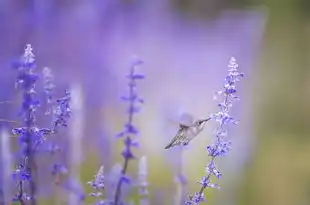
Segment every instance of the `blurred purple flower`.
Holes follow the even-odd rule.
[[[54,102],[52,101],[53,97],[53,91],[55,87],[54,82],[54,77],[50,68],[46,67],[44,67],[42,72],[44,83],[44,90],[46,95],[47,101],[48,104]]]
[[[54,118],[53,123],[53,130],[57,129],[59,127],[57,126],[62,126],[67,127],[67,122],[71,115],[71,105],[70,107],[71,98],[70,91],[68,90],[66,90],[64,96],[61,98],[56,100],[56,104],[53,110],[53,114]]]
[[[217,99],[219,96],[223,98],[223,102],[219,103],[218,106],[220,109],[220,111],[212,115],[211,114],[211,119],[217,121],[218,125],[215,130],[216,142],[210,145],[206,148],[211,159],[209,163],[206,167],[206,175],[198,182],[201,186],[200,191],[189,197],[189,201],[185,202],[188,204],[198,204],[203,201],[204,201],[203,192],[205,188],[219,188],[218,185],[211,183],[211,177],[212,175],[219,179],[222,175],[216,167],[215,162],[215,158],[225,155],[229,150],[231,143],[227,137],[227,129],[226,125],[231,124],[236,124],[237,122],[234,118],[230,116],[229,112],[232,105],[234,101],[240,99],[234,94],[237,92],[236,88],[236,84],[244,75],[238,71],[238,64],[236,63],[236,59],[232,57],[230,60],[228,67],[228,75],[225,80],[224,88],[216,93],[215,99]]]
[[[37,190],[34,173],[37,171],[37,166],[34,155],[38,153],[38,149],[40,145],[44,145],[43,151],[47,151],[52,154],[60,150],[60,147],[54,144],[50,146],[50,144],[46,143],[47,136],[55,134],[59,126],[67,126],[67,121],[71,114],[70,103],[70,93],[66,90],[65,96],[53,102],[52,92],[54,87],[52,80],[53,80],[50,70],[44,69],[44,89],[47,96],[47,101],[51,108],[54,119],[51,128],[38,128],[35,123],[36,110],[40,104],[36,97],[35,85],[38,79],[38,75],[34,73],[35,65],[35,56],[32,52],[32,48],[30,44],[27,44],[20,61],[15,63],[14,67],[17,71],[16,87],[22,91],[23,97],[22,108],[20,113],[24,122],[24,127],[12,128],[12,133],[18,137],[20,147],[20,151],[18,155],[19,159],[15,170],[12,177],[17,181],[17,192],[16,192],[13,200],[17,201],[21,204],[25,204],[29,200],[32,205],[37,204],[36,200]],[[67,173],[67,169],[62,165],[58,163],[54,163],[52,170],[52,175],[55,175]]]
[[[74,205],[78,205],[82,204],[82,203],[85,199],[85,195],[83,190],[83,186],[81,185],[79,181],[73,178],[69,178],[65,183],[61,184],[62,187],[68,191],[76,195],[77,195],[78,199],[78,204],[74,204]],[[72,205],[72,203],[68,203],[71,205]]]
[[[23,119],[24,123],[24,127],[18,128],[12,130],[13,134],[18,134],[18,137],[22,154],[21,155],[16,169],[13,175],[17,182],[18,191],[14,197],[14,200],[16,200],[23,204],[25,203],[25,200],[30,200],[32,205],[36,205],[36,185],[34,181],[33,174],[36,168],[35,160],[33,154],[33,149],[34,143],[38,138],[38,130],[35,126],[35,119],[36,109],[39,105],[39,102],[36,98],[35,86],[38,79],[38,75],[34,73],[35,65],[35,56],[32,51],[33,50],[31,45],[27,44],[25,48],[24,53],[21,58],[19,62],[15,64],[15,68],[17,71],[17,76],[16,85],[22,92],[23,97],[22,108],[20,113]],[[29,187],[29,194],[25,194],[25,187],[27,184]]]
[[[89,196],[94,197],[98,199],[95,203],[96,204],[100,204],[102,200],[103,193],[102,192],[104,189],[105,185],[104,168],[105,167],[101,166],[98,172],[95,176],[93,180],[88,182],[87,184],[91,186],[93,190],[94,191],[90,193]]]
[[[138,142],[131,137],[134,135],[138,135],[139,131],[133,124],[133,120],[134,114],[140,110],[139,105],[144,101],[138,96],[137,89],[136,80],[142,79],[145,77],[141,74],[135,74],[135,68],[139,65],[143,63],[140,59],[134,58],[130,68],[130,73],[126,76],[129,80],[128,84],[129,92],[128,96],[121,97],[121,99],[129,104],[128,109],[128,120],[124,127],[126,128],[121,133],[116,136],[123,138],[124,146],[124,150],[122,151],[122,155],[124,159],[124,162],[120,177],[116,187],[115,195],[114,200],[114,205],[119,205],[119,201],[121,197],[121,191],[123,183],[129,183],[130,179],[126,175],[127,170],[129,161],[135,157],[131,149],[133,147],[138,147]]]

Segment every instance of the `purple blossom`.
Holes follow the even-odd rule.
[[[67,123],[68,120],[71,116],[71,105],[70,107],[71,98],[70,91],[68,90],[66,90],[64,95],[63,97],[56,100],[56,104],[54,108],[53,109],[53,114],[54,118],[52,128],[53,126],[53,130],[55,130],[60,126],[67,127],[68,124]]]
[[[128,113],[128,120],[125,125],[124,129],[121,133],[117,135],[117,138],[123,138],[124,148],[121,154],[123,155],[124,161],[123,167],[121,172],[121,176],[117,184],[115,194],[114,201],[114,205],[119,205],[120,203],[119,201],[121,197],[121,189],[123,183],[129,183],[130,179],[126,175],[127,170],[129,161],[136,158],[132,151],[132,147],[138,147],[138,142],[132,137],[138,135],[139,133],[138,129],[133,125],[133,118],[135,113],[139,112],[140,108],[139,105],[144,101],[138,96],[137,89],[136,80],[144,79],[144,75],[135,73],[135,68],[139,65],[143,63],[142,61],[136,58],[132,63],[130,69],[130,73],[126,76],[129,80],[128,85],[129,91],[128,96],[121,97],[121,99],[129,104],[127,109]]]
[[[202,193],[196,192],[193,196],[189,196],[189,201],[185,202],[185,204],[190,205],[196,205],[201,203],[199,202],[203,202],[205,201],[204,194]]]
[[[88,195],[97,199],[95,203],[97,205],[97,204],[101,204],[103,200],[102,198],[103,194],[103,191],[105,187],[104,166],[101,166],[98,172],[94,177],[95,178],[91,181],[87,182],[88,185],[91,186],[93,191]]]
[[[13,200],[25,205],[25,201],[29,201],[33,205],[37,204],[36,199],[37,189],[36,191],[35,175],[37,168],[35,157],[39,148],[44,144],[49,148],[44,150],[52,154],[60,150],[60,147],[54,144],[49,147],[50,143],[45,143],[48,136],[55,134],[59,126],[67,126],[67,121],[71,114],[70,103],[70,93],[66,90],[65,96],[53,102],[52,92],[54,87],[52,83],[53,78],[50,72],[45,69],[43,75],[45,84],[44,89],[47,96],[47,101],[51,108],[54,119],[51,128],[40,128],[35,125],[36,116],[36,112],[40,104],[36,97],[36,83],[38,79],[38,75],[34,73],[35,65],[35,56],[32,52],[32,48],[30,44],[27,44],[23,54],[19,62],[15,63],[14,67],[17,71],[16,87],[22,91],[23,99],[20,114],[23,120],[23,125],[24,126],[12,129],[12,133],[18,137],[20,147],[19,156],[18,154],[19,160],[13,173],[13,179],[15,179],[17,184],[16,186],[17,190],[13,199]],[[55,175],[67,173],[66,167],[58,163],[55,163],[52,168],[52,174]]]
[[[56,176],[56,175],[60,174],[64,174],[68,173],[68,172],[67,168],[62,164],[57,163],[53,164],[52,169],[52,175]]]
[[[24,123],[24,127],[13,129],[13,134],[18,134],[18,137],[21,149],[21,155],[16,169],[13,175],[17,182],[18,190],[14,198],[16,200],[23,204],[25,200],[30,200],[32,205],[36,205],[36,185],[34,181],[33,173],[36,168],[36,164],[33,151],[34,143],[38,138],[38,130],[35,126],[35,120],[36,110],[39,105],[39,101],[36,99],[36,95],[35,86],[38,79],[38,75],[34,73],[35,65],[35,56],[32,51],[33,50],[31,45],[27,44],[25,48],[24,53],[21,58],[19,62],[15,66],[17,73],[16,87],[20,89],[22,93],[23,97],[22,108],[20,112]],[[29,194],[26,194],[24,190],[28,184]]]
[[[206,175],[198,182],[201,186],[200,191],[195,193],[194,196],[190,196],[187,204],[198,204],[203,201],[203,192],[205,188],[219,188],[218,185],[211,182],[211,177],[214,176],[219,179],[222,175],[218,169],[215,164],[215,159],[226,154],[229,150],[231,145],[231,141],[227,137],[227,125],[232,124],[237,124],[237,122],[229,113],[234,101],[240,99],[234,94],[237,92],[236,88],[236,84],[244,75],[238,71],[238,64],[236,63],[236,59],[232,57],[230,60],[228,67],[228,75],[225,79],[223,90],[218,91],[216,94],[215,99],[222,98],[222,102],[218,103],[219,111],[211,116],[211,119],[217,122],[218,124],[215,130],[215,135],[216,139],[214,143],[206,147],[208,154],[211,158],[210,162],[206,167]]]

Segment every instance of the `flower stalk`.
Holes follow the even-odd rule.
[[[218,157],[224,156],[229,150],[231,145],[231,141],[227,138],[227,125],[232,124],[237,124],[237,120],[230,116],[230,110],[233,104],[233,102],[239,99],[235,94],[237,93],[236,86],[237,82],[245,75],[238,71],[238,64],[236,63],[236,59],[232,57],[230,60],[228,67],[228,74],[225,80],[224,88],[216,93],[216,97],[222,97],[223,101],[218,104],[219,110],[216,114],[211,115],[211,119],[216,121],[218,124],[215,130],[215,135],[216,139],[214,143],[210,145],[206,148],[211,159],[206,167],[206,175],[198,182],[201,186],[200,190],[193,195],[195,196],[189,196],[189,201],[186,202],[187,205],[196,204],[205,201],[204,196],[204,190],[207,188],[220,188],[217,184],[212,183],[211,179],[212,175],[219,179],[222,175],[216,166],[215,161]]]
[[[126,175],[129,163],[129,161],[135,158],[134,154],[132,152],[132,147],[138,147],[138,142],[133,139],[133,135],[138,136],[138,130],[133,124],[134,114],[139,111],[139,104],[143,103],[143,101],[138,95],[136,91],[137,87],[136,84],[136,80],[143,79],[145,75],[137,74],[135,73],[135,69],[138,65],[142,64],[142,60],[135,59],[131,66],[129,75],[127,77],[129,80],[128,86],[129,90],[129,95],[121,98],[122,100],[129,103],[128,110],[128,120],[125,126],[125,130],[116,136],[122,138],[123,138],[124,145],[124,149],[122,153],[124,160],[123,166],[121,172],[121,176],[117,184],[115,194],[114,201],[114,205],[118,205],[121,197],[121,188],[123,183],[129,183],[129,179]]]

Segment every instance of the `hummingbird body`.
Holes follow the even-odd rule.
[[[203,120],[198,120],[191,124],[192,125],[187,125],[179,124],[179,128],[176,135],[175,136],[171,141],[165,148],[165,150],[178,145],[182,145],[184,146],[188,145],[190,141],[196,137],[203,129],[205,124],[205,122],[209,121],[212,118],[208,118]]]

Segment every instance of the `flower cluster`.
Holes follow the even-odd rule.
[[[36,113],[39,111],[40,103],[36,96],[36,84],[39,79],[39,75],[34,72],[36,67],[35,62],[35,58],[32,47],[29,43],[25,48],[24,53],[19,61],[14,66],[17,72],[16,85],[22,93],[22,104],[20,114],[22,118],[22,126],[12,129],[12,133],[17,137],[20,149],[18,153],[16,165],[12,175],[16,183],[13,201],[17,202],[22,205],[28,204],[37,205],[37,194],[36,175],[38,167],[36,163],[36,155],[41,151],[54,155],[62,150],[60,146],[48,139],[57,134],[60,128],[68,126],[68,121],[71,116],[71,93],[66,89],[62,98],[54,98],[54,92],[55,86],[53,81],[54,77],[51,70],[45,66],[42,72],[47,109],[46,114],[51,117],[51,123],[45,128],[38,127],[36,123]],[[127,172],[130,160],[139,158],[134,154],[133,149],[139,146],[137,139],[139,132],[138,128],[134,124],[134,115],[138,113],[143,102],[137,91],[137,80],[144,79],[144,75],[135,73],[138,66],[144,63],[136,58],[131,65],[129,74],[126,76],[128,79],[128,95],[120,98],[128,104],[127,112],[128,118],[125,124],[122,132],[117,135],[117,139],[122,139],[124,144],[121,154],[123,158],[123,164],[119,164],[110,170],[110,174],[106,177],[104,173],[104,167],[102,166],[92,180],[87,183],[93,190],[88,196],[95,198],[95,205],[123,205],[128,204],[124,199],[133,186],[138,189],[139,200],[139,204],[144,205],[149,205],[150,201],[148,192],[149,184],[147,179],[148,173],[146,156],[141,157],[139,161],[138,178],[135,183],[132,184]],[[227,135],[228,131],[228,125],[238,123],[230,114],[234,101],[238,100],[236,85],[243,76],[238,70],[238,65],[235,58],[231,58],[228,67],[228,74],[225,79],[224,88],[216,93],[216,99],[221,99],[218,105],[219,111],[209,116],[205,121],[211,119],[217,123],[214,142],[206,147],[208,154],[211,158],[205,169],[206,173],[198,183],[202,186],[199,191],[190,196],[186,204],[190,205],[199,204],[204,201],[204,190],[207,188],[220,188],[213,180],[222,178],[222,174],[216,164],[216,159],[227,154],[231,146],[231,142]],[[78,194],[79,198],[79,202],[84,200],[85,196],[81,187],[76,180],[77,176],[72,177],[66,183],[62,183],[61,176],[69,172],[67,168],[64,164],[58,161],[51,164],[51,173],[55,180],[55,184],[59,185],[73,193]],[[181,172],[176,176],[179,189],[177,192],[179,197],[175,200],[178,205],[183,199],[184,188],[187,182],[185,177]],[[76,204],[75,199],[69,204]],[[133,200],[128,203],[133,205]],[[74,100],[74,92],[72,96]],[[104,199],[104,191],[106,196]]]
[[[35,88],[36,82],[38,79],[38,75],[34,73],[35,66],[35,56],[32,51],[32,48],[30,44],[27,44],[24,53],[21,58],[19,62],[15,64],[14,68],[17,70],[17,74],[16,87],[20,88],[22,92],[23,97],[22,108],[20,112],[23,119],[24,127],[13,129],[13,134],[17,134],[19,141],[21,149],[19,156],[19,162],[13,176],[17,183],[18,190],[14,198],[15,201],[19,201],[22,205],[27,201],[31,201],[31,204],[36,204],[36,198],[35,200],[36,191],[36,187],[34,179],[34,173],[36,166],[33,154],[33,148],[35,140],[39,137],[39,130],[35,126],[35,120],[36,110],[39,105],[39,101],[37,100],[35,95],[36,93]],[[26,194],[24,190],[26,186],[29,191],[29,194]]]
[[[129,161],[136,158],[133,153],[132,150],[133,147],[138,147],[138,143],[134,137],[138,135],[139,131],[137,127],[133,123],[134,114],[140,111],[139,105],[144,102],[138,95],[137,91],[137,87],[136,80],[144,79],[144,75],[136,74],[136,67],[144,62],[138,59],[134,59],[130,68],[130,71],[127,77],[129,79],[128,86],[129,91],[127,96],[122,96],[121,99],[129,104],[127,109],[128,115],[128,119],[124,126],[124,130],[115,137],[123,139],[124,147],[122,154],[124,161],[119,173],[117,171],[117,180],[112,187],[115,187],[115,191],[113,193],[114,199],[109,198],[105,199],[102,199],[102,192],[105,186],[104,179],[103,167],[101,167],[98,173],[93,181],[87,183],[93,188],[93,192],[88,195],[96,198],[97,200],[95,204],[98,205],[102,205],[106,204],[111,205],[122,205],[125,203],[121,200],[122,198],[122,183],[130,184],[130,179],[126,175],[129,163]],[[139,184],[140,190],[140,195],[144,197],[147,193],[146,172],[146,158],[142,158],[140,162],[139,180],[141,183]]]
[[[216,166],[215,161],[216,158],[224,155],[228,152],[231,145],[231,141],[227,138],[227,124],[236,124],[237,122],[229,113],[234,101],[239,99],[236,95],[236,83],[243,77],[242,73],[238,71],[238,64],[236,63],[236,59],[232,57],[230,60],[228,67],[228,75],[225,79],[225,83],[223,89],[216,93],[216,99],[220,96],[224,100],[218,104],[220,111],[212,115],[211,114],[211,119],[216,121],[218,124],[215,130],[215,135],[216,139],[214,143],[206,147],[209,157],[210,155],[211,159],[209,163],[206,167],[206,175],[202,177],[199,183],[201,187],[200,191],[195,193],[194,196],[190,196],[187,204],[198,204],[201,202],[205,201],[203,192],[205,188],[219,188],[218,185],[211,182],[211,177],[214,176],[219,179],[222,175]]]
[[[71,116],[71,108],[70,104],[71,100],[71,96],[69,90],[66,90],[64,96],[61,98],[56,100],[56,105],[53,110],[53,114],[54,118],[52,128],[53,126],[53,130],[55,130],[60,126],[67,127],[68,121],[68,120]]]
[[[101,166],[98,172],[95,176],[93,180],[88,182],[87,184],[91,186],[93,190],[94,191],[90,193],[89,196],[94,197],[99,200],[95,203],[97,204],[95,205],[104,204],[104,200],[101,199],[105,185],[104,168],[105,167]]]
[[[68,118],[70,117],[70,93],[66,91],[65,96],[57,100],[54,106],[53,103],[52,93],[54,86],[52,82],[53,78],[50,71],[45,68],[43,74],[45,81],[44,89],[47,96],[47,102],[53,106],[50,110],[52,110],[54,120],[50,128],[41,128],[37,127],[35,122],[37,109],[40,105],[39,101],[36,97],[36,83],[40,77],[34,72],[36,67],[35,60],[35,56],[31,45],[27,44],[25,48],[24,53],[19,61],[14,64],[14,67],[17,71],[16,87],[20,89],[22,92],[23,99],[22,106],[20,113],[23,120],[23,125],[24,126],[12,129],[12,133],[17,136],[21,149],[18,155],[18,160],[15,171],[13,173],[13,177],[17,184],[17,190],[13,200],[17,201],[21,204],[26,204],[26,201],[30,201],[30,204],[37,204],[36,198],[37,196],[37,189],[35,177],[37,166],[35,159],[35,155],[41,146],[40,145],[47,144],[50,149],[46,150],[48,151],[52,150],[53,153],[59,150],[59,146],[45,143],[47,136],[49,136],[56,133],[56,129],[61,125],[66,126]],[[64,165],[53,165],[52,173],[65,170]]]

